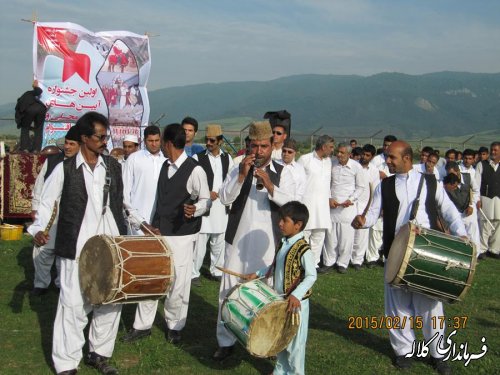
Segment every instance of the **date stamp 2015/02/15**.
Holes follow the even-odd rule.
[[[423,316],[389,316],[382,315],[378,316],[348,316],[347,329],[403,329],[407,328],[414,329],[422,329],[424,322]],[[466,328],[468,320],[468,316],[455,316],[451,317],[439,316],[434,316],[430,318],[430,323],[433,329],[442,329],[446,328],[457,329],[462,329]]]

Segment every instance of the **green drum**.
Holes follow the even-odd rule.
[[[297,332],[299,326],[292,324],[291,314],[286,313],[288,302],[274,290],[262,281],[257,279],[240,284],[232,288],[223,302],[221,310],[221,319],[228,330],[232,332],[237,339],[252,355],[264,358],[274,356],[286,348]]]
[[[411,290],[448,303],[454,303],[463,300],[471,285],[477,261],[476,250],[473,244],[461,238],[433,230],[422,228],[410,223],[400,229],[392,244],[386,266],[385,281],[395,286],[404,287]]]

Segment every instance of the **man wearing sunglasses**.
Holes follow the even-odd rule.
[[[285,110],[280,111],[272,112],[267,112],[264,116],[265,119],[269,119],[271,125],[273,137],[273,147],[271,156],[272,160],[281,160],[282,154],[282,150],[283,144],[287,137],[290,132],[291,118],[290,114]]]
[[[302,202],[302,198],[304,194],[307,180],[305,171],[303,166],[295,161],[295,159],[298,148],[297,142],[291,138],[287,138],[283,144],[282,153],[282,159],[280,162],[286,167],[284,168],[289,168],[292,173],[293,178],[295,182],[295,193],[294,200]]]
[[[47,180],[43,189],[36,219],[30,229],[36,245],[45,245],[51,238],[43,232],[50,220],[54,204],[59,203],[59,215],[55,247],[57,256],[61,257],[61,275],[59,300],[54,324],[52,354],[55,369],[58,374],[76,374],[78,366],[82,358],[82,350],[85,344],[84,329],[87,325],[89,312],[93,312],[89,333],[89,353],[84,360],[86,364],[97,369],[104,374],[117,374],[117,370],[107,362],[112,354],[120,320],[121,304],[113,304],[93,306],[84,298],[80,288],[78,259],[85,243],[90,237],[100,234],[115,236],[127,234],[123,213],[123,188],[120,164],[113,158],[102,155],[107,146],[109,124],[108,119],[100,113],[88,112],[79,119],[75,126],[80,131],[81,149],[76,155],[58,164]]]
[[[211,252],[210,273],[213,279],[221,281],[222,272],[214,267],[217,265],[222,266],[224,262],[224,237],[228,219],[228,206],[223,205],[220,201],[219,196],[219,190],[228,172],[233,166],[233,161],[229,154],[221,148],[223,141],[222,129],[220,125],[214,124],[209,124],[206,128],[206,150],[193,156],[199,163],[206,173],[210,192],[209,211],[203,216],[201,228],[199,233],[193,261],[192,285],[201,286],[200,277],[200,271],[207,248],[207,243],[209,243]]]

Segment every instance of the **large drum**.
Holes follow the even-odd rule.
[[[143,300],[160,298],[168,292],[174,273],[171,252],[164,240],[160,237],[134,236],[122,236],[114,237],[106,235],[96,235],[88,240],[82,250],[79,261],[80,286],[83,293],[90,303],[95,305],[122,302],[137,302]]]
[[[260,280],[252,280],[236,286],[230,290],[222,305],[221,312],[221,317],[227,329],[231,331],[242,345],[253,355],[259,357],[271,357],[285,349],[296,334],[298,329],[298,324],[292,325],[291,314],[286,313],[288,302],[274,290]]]
[[[400,229],[392,244],[386,266],[385,281],[395,286],[405,287],[411,290],[445,302],[451,303],[462,301],[471,285],[477,261],[475,248],[473,244],[458,237],[433,230],[419,227],[410,223]]]

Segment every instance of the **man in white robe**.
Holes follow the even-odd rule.
[[[232,204],[228,225],[225,236],[226,243],[224,267],[233,271],[244,274],[252,273],[256,270],[270,265],[273,261],[276,244],[280,237],[278,226],[278,207],[294,198],[295,186],[290,170],[271,160],[272,145],[271,140],[272,135],[269,121],[260,121],[252,124],[250,128],[251,152],[239,165],[231,170],[219,192],[221,202],[225,205]],[[239,283],[239,278],[225,273],[222,278],[219,294],[219,308],[217,324],[217,334],[218,348],[213,356],[214,360],[222,360],[232,354],[236,338],[224,325],[221,319],[221,306],[229,290]]]
[[[316,266],[318,267],[327,232],[331,227],[329,203],[332,162],[331,157],[334,150],[334,139],[327,135],[323,135],[318,138],[314,151],[299,157],[298,164],[302,165],[306,173],[307,181],[304,195],[301,202],[307,206],[309,213],[309,220],[304,231],[305,238],[309,243],[315,258]]]
[[[294,197],[294,200],[302,202],[303,196],[304,195],[307,182],[307,177],[304,169],[302,165],[295,161],[295,158],[297,150],[297,143],[293,138],[289,138],[284,141],[282,151],[282,159],[278,162],[283,165],[287,168],[289,168],[293,176],[295,183],[296,189]]]

